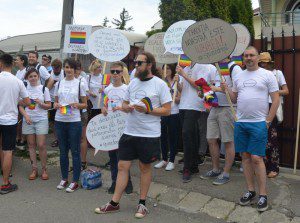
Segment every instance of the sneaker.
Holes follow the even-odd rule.
[[[77,182],[72,182],[68,187],[66,190],[66,192],[71,193],[80,188],[79,187],[79,186]]]
[[[1,187],[0,194],[6,194],[17,190],[18,188],[19,187],[15,184],[11,184],[10,182],[6,185],[2,185]]]
[[[112,183],[109,189],[108,190],[109,195],[110,194],[114,194],[116,183],[117,182],[112,182]]]
[[[137,206],[137,210],[135,214],[135,217],[140,219],[145,217],[149,212],[147,208],[142,204],[140,204]]]
[[[58,147],[58,140],[54,140],[51,144],[51,147]]]
[[[175,169],[175,166],[173,162],[168,162],[168,163],[165,169],[166,171],[170,171]]]
[[[199,156],[197,164],[200,165],[200,166],[205,164],[205,156]]]
[[[243,195],[244,196],[240,198],[239,204],[243,206],[245,206],[249,204],[250,204],[251,201],[255,198],[256,194],[257,193],[248,191]]]
[[[23,141],[25,142],[18,141],[16,144],[16,147],[20,150],[25,150],[25,145],[26,147],[27,142]]]
[[[260,194],[259,199],[259,200],[257,204],[257,209],[259,212],[263,212],[267,210],[268,209],[267,198],[266,196],[261,196]]]
[[[191,172],[187,169],[186,168],[183,172],[183,176],[182,177],[183,183],[187,183],[191,181]]]
[[[163,160],[161,161],[154,166],[154,168],[159,169],[166,166],[168,163],[165,161]]]
[[[116,206],[111,205],[110,202],[100,207],[98,207],[95,209],[95,213],[99,214],[103,214],[116,212],[119,211],[120,207],[119,204]]]
[[[213,185],[222,185],[228,183],[230,180],[230,178],[225,176],[222,174],[220,174],[217,178],[217,179],[213,181]]]
[[[125,189],[126,194],[130,194],[133,193],[133,187],[132,182],[133,181],[129,180],[127,185]]]
[[[217,177],[221,174],[221,171],[216,172],[213,170],[211,170],[200,176],[201,179],[209,179]]]
[[[68,182],[69,181],[61,180],[58,186],[57,187],[58,190],[62,190],[63,189],[67,186]]]

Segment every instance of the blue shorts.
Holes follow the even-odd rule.
[[[267,122],[264,121],[260,122],[237,122],[235,123],[234,132],[234,137],[235,151],[238,152],[247,152],[253,155],[261,156],[265,156],[266,152],[266,148],[268,136],[268,132],[266,123]]]

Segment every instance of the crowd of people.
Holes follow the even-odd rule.
[[[157,161],[153,168],[163,168],[167,171],[175,170],[175,158],[181,137],[184,155],[182,160],[177,161],[184,164],[181,171],[183,184],[190,182],[204,162],[208,147],[212,162],[212,168],[199,177],[203,179],[213,179],[213,185],[221,185],[230,182],[230,173],[236,154],[240,154],[248,191],[239,200],[240,205],[248,205],[256,196],[254,179],[255,175],[259,186],[257,209],[262,212],[268,209],[266,185],[266,177],[276,177],[279,172],[279,151],[276,128],[278,123],[276,113],[284,95],[288,94],[287,84],[281,71],[275,69],[270,54],[266,52],[259,54],[255,47],[248,47],[243,54],[244,68],[240,67],[228,58],[221,62],[228,64],[229,75],[221,76],[214,65],[193,63],[185,68],[175,64],[164,65],[163,69],[158,69],[153,55],[147,52],[140,52],[134,61],[135,67],[130,77],[126,66],[122,61],[110,63],[111,84],[107,85],[103,84],[102,63],[97,59],[90,64],[88,76],[84,71],[80,61],[68,58],[63,61],[56,59],[47,54],[42,56],[42,64],[38,64],[38,52],[31,52],[27,55],[17,55],[15,59],[6,53],[0,57],[0,117],[1,157],[3,184],[0,191],[4,194],[17,190],[17,186],[9,181],[12,164],[12,153],[16,146],[24,146],[27,142],[32,169],[28,180],[35,180],[39,176],[36,151],[38,147],[41,164],[41,180],[48,180],[46,138],[49,128],[53,131],[55,139],[50,146],[59,146],[61,179],[56,189],[74,192],[79,188],[79,179],[81,171],[87,168],[87,157],[88,143],[86,137],[86,128],[89,120],[100,114],[106,115],[110,112],[120,111],[128,113],[124,132],[119,141],[119,149],[109,152],[112,185],[107,191],[113,195],[111,202],[95,209],[95,213],[108,213],[120,210],[119,202],[123,192],[132,193],[132,183],[130,179],[130,170],[133,160],[138,159],[140,172],[140,198],[135,217],[142,218],[147,215],[146,200],[151,181],[152,163]],[[205,80],[218,98],[218,106],[209,108],[204,105],[204,92],[195,82],[201,78]],[[220,146],[225,147],[225,167],[220,169]],[[71,149],[73,178],[69,181],[70,166],[69,161],[69,151]],[[140,101],[147,97],[153,106],[144,106]],[[11,73],[13,65],[19,68],[15,76]],[[104,94],[108,97],[108,101],[103,100]]]

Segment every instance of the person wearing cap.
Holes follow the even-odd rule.
[[[48,54],[44,54],[42,57],[42,64],[47,70],[51,75],[51,72],[53,69],[51,65],[52,57]]]
[[[266,153],[265,162],[267,175],[269,178],[273,178],[277,176],[279,172],[279,146],[277,134],[277,130],[278,120],[276,116],[275,117],[270,126],[268,130],[268,141],[266,149]],[[278,83],[280,99],[280,103],[283,104],[283,96],[288,95],[289,93],[288,87],[282,71],[274,69],[274,61],[272,61],[271,57],[269,53],[270,52],[262,52],[261,54],[260,52],[259,66],[272,72],[276,78],[276,79]],[[270,108],[272,104],[272,100],[270,96],[269,95],[269,102]]]

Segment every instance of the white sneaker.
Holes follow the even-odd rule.
[[[167,162],[163,160],[161,161],[154,166],[154,168],[159,169],[167,165]]]
[[[79,187],[78,183],[74,182],[72,182],[68,187],[66,190],[66,192],[71,193],[78,189],[79,189]]]
[[[67,186],[68,182],[69,181],[61,180],[58,186],[57,187],[58,190],[62,190],[63,189]]]
[[[175,167],[174,163],[170,162],[169,161],[165,169],[166,171],[170,171],[174,169]]]

